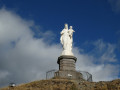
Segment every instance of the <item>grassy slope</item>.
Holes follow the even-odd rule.
[[[14,90],[77,90],[76,87],[75,83],[69,80],[63,79],[52,79],[50,80],[44,80],[36,81],[21,85],[19,85],[15,87],[14,86]],[[9,87],[1,89],[2,90],[8,90]],[[12,88],[10,89],[12,90]]]
[[[120,79],[115,80],[106,82],[103,81],[99,82],[89,82],[81,80],[81,81],[72,80],[62,79],[51,79],[49,80],[44,80],[36,81],[25,84],[19,85],[14,88],[10,88],[10,90],[120,90]],[[5,87],[7,88],[0,89],[1,90],[9,90],[8,88],[10,87]]]

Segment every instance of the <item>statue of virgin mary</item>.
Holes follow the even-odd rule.
[[[63,30],[61,31],[61,35],[60,39],[61,43],[63,46],[62,56],[63,55],[69,55],[73,56],[72,50],[72,46],[73,38],[72,36],[74,31],[72,28],[72,27],[71,25],[69,31],[68,28],[68,24],[65,24],[65,26]]]

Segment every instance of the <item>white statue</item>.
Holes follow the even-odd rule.
[[[72,55],[73,57],[72,49],[72,45],[73,39],[72,34],[73,36],[73,32],[75,32],[72,28],[72,27],[71,25],[69,30],[68,31],[68,26],[69,25],[65,24],[65,28],[61,31],[61,36],[60,40],[62,45],[63,45],[63,48],[62,55]]]

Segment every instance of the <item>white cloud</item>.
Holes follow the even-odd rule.
[[[0,12],[0,70],[4,70],[4,69],[10,72],[11,74],[7,76],[6,75],[6,80],[8,77],[9,81],[8,79],[9,82],[14,81],[18,83],[22,82],[26,82],[28,81],[42,78],[46,71],[50,69],[57,68],[57,63],[56,65],[57,60],[57,56],[60,55],[60,46],[58,45],[53,45],[51,46],[45,43],[43,39],[44,38],[36,39],[38,38],[34,38],[34,34],[30,28],[35,26],[33,22],[24,20],[20,17],[14,13],[10,11],[4,10],[6,9],[1,9]],[[4,83],[0,82],[0,86],[1,85]],[[39,78],[38,77],[38,75],[40,75]],[[46,31],[45,34],[46,36]],[[1,71],[0,74],[2,73]]]
[[[103,40],[100,39],[100,40],[97,41],[94,44],[96,48],[93,51],[96,52],[97,57],[99,55],[100,59],[101,62],[105,63],[105,62],[115,62],[115,61],[118,61],[116,60],[116,55],[115,55],[115,52],[114,52],[116,48],[116,45],[113,44],[110,44],[110,43],[105,43],[105,42],[103,42]],[[97,51],[97,52],[96,51]],[[98,54],[98,55],[97,54]]]
[[[0,9],[0,75],[2,75],[2,77],[0,77],[0,86],[6,85],[10,82],[14,82],[18,83],[29,82],[29,81],[41,79],[45,77],[45,72],[52,69],[58,69],[57,60],[57,59],[60,55],[62,50],[62,48],[60,44],[49,44],[48,41],[54,34],[50,31],[47,31],[41,34],[41,38],[36,38],[34,37],[35,33],[33,32],[32,31],[31,26],[32,28],[36,27],[36,26],[33,21],[24,20],[18,15],[13,12],[9,11],[5,9]],[[108,45],[108,44],[98,40],[95,44],[95,47],[93,51],[89,54],[86,53],[82,54],[80,53],[78,48],[74,47],[73,51],[75,55],[78,59],[76,68],[81,70],[84,71],[84,70],[89,72],[93,74],[93,78],[95,81],[102,80],[110,80],[118,77],[118,67],[119,66],[110,64],[109,62],[113,61],[117,61],[116,60],[114,52],[115,46],[111,44]],[[98,51],[96,51],[97,52],[102,52],[100,57],[95,57],[95,53],[96,48],[98,48]],[[98,63],[96,65],[96,63],[98,59]],[[103,50],[107,50],[105,51],[103,53]],[[103,63],[106,62],[106,64]]]
[[[119,12],[120,10],[120,0],[108,0],[108,1],[111,5],[113,11],[115,12]]]
[[[82,54],[77,51],[78,52],[75,52],[76,55],[78,59],[77,64],[77,69],[82,71],[86,71],[90,72],[93,76],[93,80],[96,81],[112,80],[113,79],[118,78],[119,70],[119,65],[111,64],[112,62],[116,63],[117,61],[115,53],[116,46],[113,44],[103,42],[103,40],[101,39],[98,40],[89,44],[88,45],[92,44],[94,47],[94,49],[91,49],[93,50],[87,53]],[[76,50],[78,50],[77,48]]]

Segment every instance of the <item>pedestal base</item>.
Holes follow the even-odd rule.
[[[76,71],[66,70],[62,71],[58,70],[60,71],[55,72],[55,77],[65,78],[69,79],[73,79],[78,80],[83,79],[82,74]]]
[[[69,56],[66,55],[58,57],[58,59],[57,63],[59,64],[59,70],[62,70],[60,71],[65,70],[70,70],[75,71],[75,63],[77,59],[77,58],[73,56]]]
[[[56,77],[65,78],[78,79],[78,80],[82,78],[82,74],[81,73],[76,71],[75,69],[75,65],[77,58],[73,56],[65,55],[61,55],[63,56],[58,57],[58,61],[57,62],[59,65],[59,69],[57,72],[56,71],[54,76]]]

